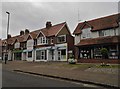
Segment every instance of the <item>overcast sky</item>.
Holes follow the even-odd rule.
[[[6,38],[6,32],[7,20],[7,16],[6,11],[9,11],[11,15],[10,18],[10,25],[9,34],[13,35],[11,36],[18,35],[21,29],[22,30],[23,30],[27,28],[31,31],[39,29],[45,27],[46,20],[47,21],[51,21],[53,25],[56,24],[58,24],[62,22],[66,21],[68,25],[71,32],[73,32],[75,28],[78,23],[78,19],[82,21],[89,20],[91,19],[100,17],[117,13],[118,11],[118,2],[2,2],[2,17],[0,17],[0,19],[2,22],[2,28],[0,29],[2,32],[2,37],[0,34],[0,38]],[[78,14],[79,11],[79,16]]]

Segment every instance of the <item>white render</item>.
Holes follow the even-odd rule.
[[[19,48],[20,47],[20,43],[18,42],[16,42],[14,46],[14,48]]]
[[[95,32],[90,31],[91,29],[92,28],[87,29],[89,28],[85,29],[82,29],[82,33],[78,35],[75,35],[75,44],[74,42],[75,45],[79,43],[81,39],[93,38],[97,38],[101,36],[99,36],[99,31],[94,31]],[[113,36],[120,35],[120,27],[116,28],[115,28],[104,30],[99,30],[102,31],[103,31],[104,35],[104,37],[109,36]],[[90,35],[87,35],[88,34]],[[103,37],[103,36],[102,35],[102,37]]]
[[[32,39],[30,40],[28,40],[27,43],[27,49],[29,50],[33,49],[34,44],[34,40]]]
[[[75,44],[74,42],[75,45],[79,43],[81,38],[81,34],[77,35],[76,34],[74,39],[75,41],[74,40]]]
[[[34,40],[32,39],[31,39],[27,41],[27,49],[25,50],[23,50],[22,55],[22,60],[33,61],[34,59],[34,52],[35,52],[33,48],[34,44]],[[32,57],[28,57],[28,52],[32,51],[30,52],[32,52]]]

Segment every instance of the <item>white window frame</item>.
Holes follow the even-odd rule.
[[[42,36],[43,37],[39,37],[37,40],[37,44],[47,44],[48,43],[48,39],[47,38]],[[39,40],[39,41],[38,42],[38,40]]]
[[[61,43],[66,42],[66,35],[61,35],[57,37],[57,43]],[[58,39],[61,37],[64,37],[65,40],[60,42],[59,41]]]

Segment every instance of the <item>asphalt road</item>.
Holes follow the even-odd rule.
[[[33,75],[21,73],[14,72],[6,70],[3,70],[2,77],[3,81],[2,79],[2,87],[99,87],[97,86],[89,85],[81,83],[79,83],[68,81],[57,79],[50,78],[46,77]]]

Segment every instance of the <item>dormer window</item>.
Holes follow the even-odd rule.
[[[47,44],[48,43],[48,39],[45,37],[40,37],[37,39],[37,43],[40,44]]]
[[[58,36],[57,41],[59,43],[66,42],[66,35],[60,35],[62,36]]]

